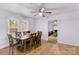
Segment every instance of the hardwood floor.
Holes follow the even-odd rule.
[[[48,38],[48,42],[53,43],[55,43],[56,45],[57,41],[57,37],[56,37],[52,35],[51,34]]]
[[[33,51],[28,51],[24,53],[17,51],[16,47],[14,50],[14,55],[78,55],[79,53],[79,47],[75,46],[68,45],[64,44],[55,44],[47,42],[45,42],[43,41],[41,46],[37,48],[32,50]],[[8,52],[8,48],[3,48],[5,49],[0,49],[0,55],[8,55],[9,53]]]

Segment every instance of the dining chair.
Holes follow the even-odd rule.
[[[20,49],[22,49],[19,51],[26,52],[24,51],[28,50],[30,51],[31,49],[31,44],[32,46],[30,37],[28,38],[27,38],[23,40],[21,40],[21,44],[19,48]]]
[[[14,45],[16,47],[20,47],[21,45],[21,44],[16,42],[15,44],[14,41],[14,37],[13,39],[12,34],[8,34],[9,44],[9,56],[11,52],[12,56],[14,53]]]
[[[30,33],[32,31],[27,31],[27,33]]]
[[[17,38],[21,38],[22,34],[21,32],[15,32]]]
[[[22,35],[21,32],[15,32],[15,35],[17,39],[16,40],[16,44],[21,44],[22,43],[20,39],[18,38],[21,38]],[[19,47],[18,45],[17,47]]]
[[[36,48],[36,40],[35,42],[36,38],[36,33],[31,33],[31,37],[32,47],[35,48]]]
[[[41,45],[41,39],[42,33],[43,32],[39,31],[37,33],[36,43],[37,47],[40,45]]]
[[[14,53],[14,44],[13,39],[11,34],[8,34],[9,44],[9,56],[11,52],[12,56]]]
[[[31,36],[30,37],[26,39],[26,50],[27,50],[31,51],[32,47],[32,43]]]
[[[21,43],[19,43],[20,45],[16,47],[20,47],[19,48],[21,52],[25,52],[26,50],[26,40],[21,40]]]
[[[30,31],[23,31],[23,35],[31,34],[30,33]]]
[[[22,40],[20,40],[22,36],[22,33],[20,32],[16,32],[16,39],[17,45],[17,49],[23,52],[27,51],[26,50],[26,42],[27,40],[26,39]]]

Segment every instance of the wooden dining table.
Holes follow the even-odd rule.
[[[14,39],[25,40],[29,38],[29,35],[24,35],[20,37],[12,36]]]

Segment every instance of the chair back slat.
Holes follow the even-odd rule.
[[[41,39],[42,33],[41,31],[38,31],[38,38]]]
[[[36,33],[31,33],[30,35],[31,39],[35,39],[36,35]]]
[[[10,45],[14,44],[13,43],[13,39],[11,34],[8,34],[9,44]]]
[[[23,34],[24,35],[30,34],[30,31],[24,31]]]
[[[22,35],[21,32],[17,32],[15,33],[17,38],[21,38]]]

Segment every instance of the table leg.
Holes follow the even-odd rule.
[[[26,40],[24,40],[24,53],[26,50]]]

